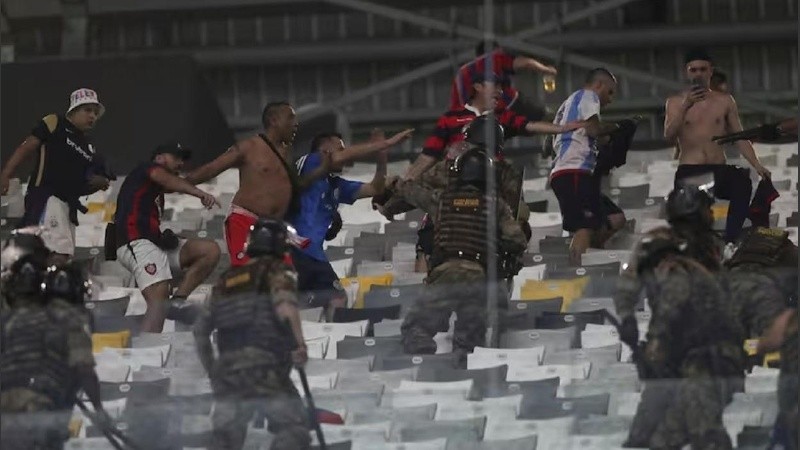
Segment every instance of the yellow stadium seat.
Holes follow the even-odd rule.
[[[107,347],[116,348],[126,348],[129,346],[130,338],[130,331],[125,330],[120,332],[108,333],[96,333],[92,334],[92,349],[95,354]]]
[[[353,308],[364,308],[364,297],[373,285],[384,286],[391,285],[393,278],[392,273],[387,273],[383,275],[342,278],[340,281],[344,289],[347,290],[356,283],[358,286],[355,303],[354,303]]]
[[[526,301],[533,301],[551,299],[555,297],[563,297],[562,312],[566,312],[570,304],[573,300],[582,296],[589,279],[588,277],[578,277],[578,278],[558,280],[527,280],[521,290],[521,300]]]
[[[729,205],[726,203],[724,204],[716,204],[712,206],[712,210],[715,221],[716,220],[727,218]]]

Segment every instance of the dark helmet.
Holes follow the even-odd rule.
[[[709,227],[713,224],[713,217],[709,212],[710,207],[714,204],[715,199],[710,190],[714,183],[700,186],[689,185],[685,185],[671,191],[667,197],[666,204],[666,213],[668,222],[672,223],[684,221],[685,222],[697,222]]]
[[[464,131],[465,141],[474,146],[486,149],[490,144],[494,146],[496,152],[502,151],[505,139],[504,129],[495,116],[491,114],[489,115],[482,115],[477,117],[467,125]],[[490,136],[495,135],[491,138],[494,142],[490,142]]]
[[[684,254],[687,244],[673,236],[665,235],[660,233],[658,234],[644,237],[637,248],[634,256],[637,265],[636,268],[638,274],[654,269],[660,263],[662,259],[669,255],[675,255]]]
[[[45,295],[49,298],[59,298],[73,304],[82,305],[88,298],[91,294],[91,282],[85,277],[83,272],[77,264],[73,263],[69,263],[62,267],[51,266],[47,268],[44,279]]]
[[[460,182],[465,184],[469,184],[481,188],[485,187],[487,167],[493,167],[493,162],[482,149],[474,148],[457,157],[454,163],[453,168]]]
[[[18,296],[35,296],[42,293],[42,286],[48,258],[50,253],[39,235],[21,230],[15,230],[0,253],[0,267],[2,274],[3,293],[10,298]]]
[[[269,219],[260,219],[251,227],[246,246],[246,254],[251,257],[274,256],[282,256],[288,249],[287,239],[288,239],[287,225],[280,221]]]

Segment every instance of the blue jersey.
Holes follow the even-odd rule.
[[[317,260],[323,261],[327,260],[323,247],[324,238],[331,223],[334,214],[340,203],[351,204],[357,200],[357,192],[364,183],[347,180],[335,175],[330,175],[315,182],[301,193],[299,212],[290,218],[289,222],[294,226],[299,235],[309,239],[310,243],[307,248],[303,250],[307,255]],[[321,156],[319,152],[314,152],[300,158],[297,163],[298,172],[303,175],[312,171],[321,165]]]

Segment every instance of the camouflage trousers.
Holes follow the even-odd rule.
[[[688,362],[681,367],[681,378],[647,380],[625,446],[630,447],[645,447],[655,450],[679,450],[689,443],[693,450],[728,450],[732,448],[732,443],[723,425],[722,416],[725,406],[731,401],[733,392],[741,386],[742,378],[731,375],[735,369],[733,365],[722,373],[710,370],[706,361]]]
[[[281,368],[262,366],[243,370],[227,371],[217,376],[213,381],[215,405],[212,417],[213,430],[210,450],[240,450],[244,444],[249,423],[257,411],[263,412],[268,421],[269,430],[274,436],[270,450],[301,450],[310,448],[310,438],[307,412],[300,397],[289,376],[291,368]]]
[[[407,315],[402,325],[402,339],[405,352],[409,354],[432,354],[436,352],[436,344],[433,338],[437,332],[446,330],[448,318],[453,311],[457,316],[453,338],[453,352],[471,352],[475,346],[484,345],[487,328],[487,317],[486,304],[488,285],[484,268],[475,262],[453,259],[441,264],[432,270],[426,279],[427,289],[419,298]]]
[[[27,389],[13,388],[0,394],[0,449],[41,450],[61,450],[69,436],[68,426],[72,411],[68,410],[57,411],[51,399],[44,395]]]

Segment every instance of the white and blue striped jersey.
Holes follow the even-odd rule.
[[[597,158],[596,139],[587,136],[585,128],[580,128],[573,131],[556,135],[553,143],[556,156],[553,162],[553,168],[551,172],[551,177],[562,171],[574,171],[593,172]],[[599,116],[600,110],[600,101],[597,93],[591,90],[581,89],[570,95],[562,104],[557,112],[553,124],[564,125],[569,122],[586,120],[594,116]]]

